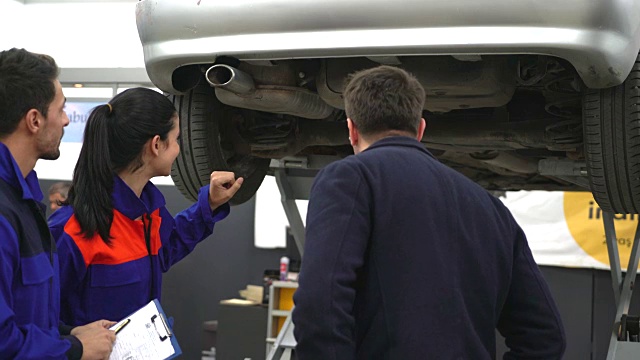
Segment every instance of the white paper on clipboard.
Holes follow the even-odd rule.
[[[108,360],[162,360],[170,358],[177,352],[170,338],[172,336],[171,331],[166,324],[166,320],[163,313],[156,305],[156,301],[152,301],[129,316],[123,319],[111,328],[112,330],[117,328],[121,323],[130,319],[130,321],[116,336],[116,340],[111,354]]]

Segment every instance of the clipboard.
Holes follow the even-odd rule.
[[[158,300],[155,299],[123,319],[110,328],[112,330],[117,330],[116,340],[111,354],[108,360],[160,360],[173,359],[183,353],[170,327],[165,314]]]

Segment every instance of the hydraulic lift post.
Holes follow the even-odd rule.
[[[630,302],[632,297],[640,256],[638,250],[640,235],[640,222],[638,225],[635,234],[626,274],[622,277],[622,273],[618,249],[618,244],[615,229],[614,218],[614,214],[607,212],[603,212],[603,221],[604,225],[609,259],[611,270],[612,284],[616,306],[616,312],[607,356],[606,360],[625,360],[638,359],[638,354],[640,354],[640,318],[637,316],[632,316],[628,315]]]

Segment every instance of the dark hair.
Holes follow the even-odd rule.
[[[142,152],[144,144],[158,134],[162,140],[166,140],[168,134],[174,126],[173,118],[178,115],[171,101],[158,92],[145,88],[131,88],[116,96],[107,104],[99,106],[93,109],[86,123],[83,143],[75,169],[67,203],[73,206],[76,218],[85,237],[92,238],[97,232],[105,243],[110,244],[110,229],[113,219],[113,206],[112,202],[113,178],[119,171],[127,169],[133,172],[142,167]]]
[[[425,92],[422,86],[414,76],[401,69],[389,66],[380,66],[352,74],[349,79],[344,91],[345,107],[346,115],[354,122],[362,136],[370,136],[382,134],[391,131],[397,131],[414,133],[418,130],[425,100]]]
[[[58,77],[59,69],[52,57],[46,55],[32,53],[24,49],[12,49],[0,52],[0,137],[12,134],[17,127],[20,121],[29,110],[34,109],[38,110],[46,118],[48,108],[55,97],[55,87],[54,82]]]

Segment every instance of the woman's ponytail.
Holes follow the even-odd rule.
[[[94,108],[88,119],[85,128],[83,144],[75,169],[67,203],[73,206],[75,215],[82,232],[86,238],[92,238],[97,232],[106,244],[110,244],[109,232],[113,218],[113,208],[111,196],[113,188],[113,171],[111,164],[109,145],[109,119],[116,115],[111,103]]]

